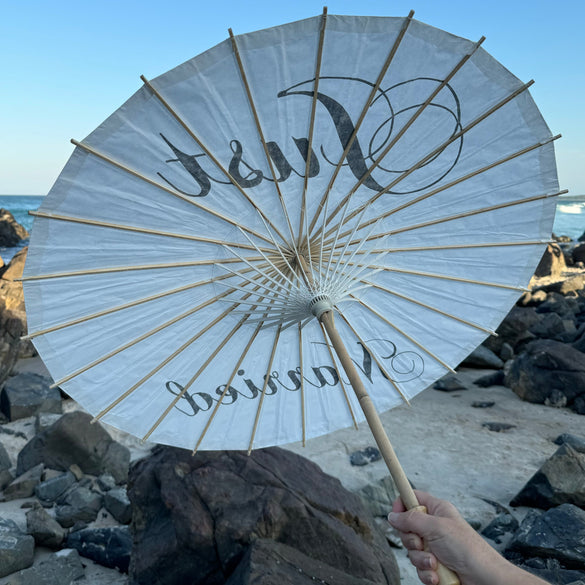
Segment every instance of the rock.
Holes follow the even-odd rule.
[[[502,370],[498,370],[498,371],[485,375],[473,381],[474,385],[485,388],[497,385],[504,385],[505,378],[505,374]]]
[[[470,354],[464,359],[461,365],[468,367],[499,369],[503,367],[504,363],[493,351],[484,345],[480,345]]]
[[[529,330],[532,334],[539,338],[546,339],[553,339],[559,341],[574,341],[577,330],[573,321],[568,319],[564,319],[556,313],[545,313],[541,315],[539,321],[532,325]]]
[[[116,482],[114,478],[111,474],[102,474],[97,480],[98,487],[103,491],[101,492],[106,492],[116,487]]]
[[[488,347],[497,354],[499,354],[505,342],[516,352],[524,345],[535,338],[533,334],[529,332],[530,327],[539,321],[540,317],[537,313],[534,307],[522,307],[514,306],[496,330],[497,337],[492,336],[486,339],[483,345]]]
[[[68,528],[74,525],[76,521],[80,521],[89,523],[95,520],[103,502],[103,498],[101,494],[92,491],[88,488],[80,485],[76,485],[59,499],[56,511],[56,519],[63,527]]]
[[[495,405],[495,401],[475,401],[470,405],[474,408],[490,408],[494,406]]]
[[[570,504],[563,504],[540,514],[534,511],[530,511],[521,524],[512,541],[509,548],[520,553],[525,557],[537,557],[557,559],[565,568],[585,571],[585,512],[579,508]]]
[[[510,387],[520,398],[529,402],[544,404],[553,389],[561,391],[567,398],[567,404],[571,405],[579,395],[585,393],[585,355],[567,344],[550,340],[540,340],[529,344],[524,352],[514,360],[510,369],[506,376],[506,386]]]
[[[26,472],[19,476],[4,489],[4,496],[6,500],[12,500],[30,497],[34,494],[36,486],[40,483],[44,466],[40,463]]]
[[[502,544],[502,537],[507,534],[511,534],[517,530],[519,526],[518,520],[512,515],[508,513],[500,513],[480,532],[483,536],[490,539],[499,544]]]
[[[572,410],[579,414],[585,415],[585,395],[582,394],[575,399],[572,405]]]
[[[565,503],[570,503],[585,509],[585,453],[580,453],[567,444],[563,444],[543,465],[532,477],[510,503],[514,506],[525,506],[546,509]]]
[[[557,437],[554,441],[555,444],[560,445],[568,445],[576,451],[580,453],[585,453],[585,438],[570,434],[564,433]]]
[[[36,544],[40,546],[45,546],[49,548],[56,549],[60,548],[66,536],[66,532],[56,520],[48,514],[46,510],[38,505],[26,513],[27,531],[34,539]]]
[[[38,484],[35,489],[36,496],[41,500],[48,502],[54,502],[70,487],[77,481],[75,477],[69,470],[68,472],[59,474],[58,476],[48,479]]]
[[[511,424],[507,423],[497,422],[482,422],[482,427],[486,428],[490,431],[495,432],[506,432],[516,427],[516,425]]]
[[[8,484],[12,482],[14,478],[11,472],[12,463],[9,456],[4,447],[2,443],[0,443],[0,490],[3,490]]]
[[[537,290],[538,291],[546,293],[557,293],[563,295],[567,295],[573,292],[582,290],[585,285],[585,275],[581,274],[573,274],[575,275],[568,276],[554,282],[539,286]]]
[[[515,355],[513,347],[508,343],[507,342],[503,342],[499,353],[500,358],[505,362],[514,358]]]
[[[85,413],[77,411],[63,415],[59,420],[45,431],[35,436],[19,453],[17,467],[19,471],[26,470],[42,461],[49,467],[65,471],[73,464],[77,464],[84,472],[94,475],[99,475],[103,473],[111,473],[118,482],[122,482],[126,480],[130,456],[129,450],[122,445],[115,442],[100,424],[90,424],[92,417]]]
[[[42,432],[46,430],[56,422],[61,416],[61,414],[57,414],[44,412],[40,412],[36,417],[35,422],[35,431],[37,434]]]
[[[576,314],[580,312],[580,305],[577,298],[567,297],[557,292],[549,292],[546,296],[546,300],[539,305],[536,310],[538,314],[551,313],[557,313],[561,318],[575,319]]]
[[[67,540],[67,546],[77,550],[81,556],[88,558],[105,567],[116,568],[123,572],[128,572],[133,539],[127,526],[116,526],[101,528],[87,528],[71,533]]]
[[[352,466],[363,466],[381,459],[381,455],[378,449],[371,446],[364,449],[356,451],[350,454],[350,462]]]
[[[585,242],[574,247],[572,251],[572,258],[574,263],[581,262],[585,262]]]
[[[9,247],[15,247],[23,240],[29,237],[29,235],[25,228],[17,222],[11,212],[3,208],[0,208],[0,246]]]
[[[535,271],[534,275],[537,277],[544,277],[546,276],[559,277],[566,268],[564,256],[560,247],[556,244],[548,244],[546,249]]]
[[[313,559],[307,555],[287,545],[266,539],[259,539],[253,542],[229,579],[225,581],[225,585],[288,585],[312,585],[316,583],[342,585],[377,585],[369,579],[363,579],[340,571],[336,568]]]
[[[10,577],[10,585],[73,585],[76,583],[82,583],[85,581],[77,581],[86,575],[77,550],[67,549],[55,553],[39,563],[39,564],[14,574]]]
[[[5,384],[0,395],[0,406],[3,412],[8,416],[11,421],[36,415],[41,412],[58,414],[62,413],[61,404],[61,397],[58,389],[50,387],[52,383],[51,379],[32,373],[22,373],[8,379]]]
[[[456,376],[451,374],[447,374],[433,384],[433,389],[441,391],[448,392],[463,390],[467,389],[465,385],[462,384]]]
[[[211,452],[192,455],[189,451],[157,446],[151,456],[136,463],[131,469],[128,492],[133,508],[132,530],[135,537],[130,570],[130,582],[136,585],[198,583],[225,583],[253,542],[260,538],[270,539],[293,548],[317,562],[330,566],[354,578],[369,580],[377,584],[400,583],[393,553],[384,538],[374,527],[358,496],[346,491],[338,480],[325,474],[314,464],[291,452],[276,448],[256,450],[249,456],[242,452]]]
[[[585,572],[567,569],[564,568],[558,560],[547,558],[533,558],[525,559],[517,553],[511,553],[516,556],[510,559],[510,560],[523,569],[539,577],[549,583],[555,583],[559,585],[578,585],[581,583],[585,584]],[[505,554],[510,557],[510,552]]]
[[[28,567],[33,564],[34,546],[34,540],[32,536],[23,533],[18,527],[14,521],[8,519],[0,518],[0,578]]]
[[[557,408],[562,408],[566,407],[567,403],[567,397],[563,393],[563,392],[557,389],[552,389],[544,402],[545,405],[550,406]]]
[[[373,517],[384,517],[385,520],[392,507],[392,505],[399,495],[393,480],[390,476],[385,476],[378,481],[368,484],[355,493],[361,498],[363,504]]]
[[[131,520],[132,515],[130,501],[127,494],[126,488],[120,487],[116,487],[106,492],[104,499],[104,506],[116,520],[122,524],[128,524]]]

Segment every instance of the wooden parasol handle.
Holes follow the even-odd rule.
[[[326,311],[320,316],[320,320],[326,330],[333,347],[352,386],[380,451],[397,488],[405,507],[409,510],[415,509],[426,514],[426,508],[420,505],[391,444],[372,401],[336,328],[332,311]],[[441,585],[459,585],[460,582],[456,574],[446,567],[440,564],[437,570]]]

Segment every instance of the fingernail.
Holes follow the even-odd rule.
[[[392,524],[395,522],[398,517],[398,513],[392,512],[391,511],[388,515],[388,521]]]

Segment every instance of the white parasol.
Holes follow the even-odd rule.
[[[498,326],[528,282],[550,236],[558,189],[552,136],[524,85],[477,44],[408,18],[327,16],[321,16],[230,38],[145,85],[78,146],[36,215],[24,278],[29,334],[57,384],[97,418],[142,438],[191,449],[248,449],[309,439],[360,422],[366,414],[395,477],[401,474],[376,413],[407,401],[459,363]],[[396,479],[408,507],[416,505],[405,477]]]

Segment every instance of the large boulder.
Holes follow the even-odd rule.
[[[552,340],[539,340],[529,344],[524,352],[513,361],[512,365],[506,375],[505,382],[520,398],[529,402],[538,403],[545,403],[554,391],[560,392],[566,397],[567,405],[572,406],[580,396],[585,395],[585,354],[567,344]]]
[[[92,417],[88,414],[78,411],[63,415],[60,419],[44,431],[36,435],[25,446],[18,455],[17,470],[18,475],[42,462],[49,468],[65,471],[73,464],[77,464],[83,472],[97,476],[103,473],[110,473],[119,484],[127,479],[130,456],[129,450],[115,441],[99,423],[91,424]]]
[[[273,567],[275,555],[284,554],[287,564],[296,565],[304,555],[313,560],[304,564],[316,578],[324,579],[315,567],[344,574],[347,582],[386,584],[398,584],[400,580],[395,560],[385,539],[375,528],[359,497],[345,490],[338,480],[323,473],[316,465],[293,453],[276,448],[258,450],[249,456],[242,452],[215,452],[192,455],[188,451],[166,447],[157,447],[151,456],[138,462],[131,470],[128,493],[132,504],[132,529],[134,537],[130,574],[130,585],[197,583],[201,585],[214,585],[240,583],[230,579],[241,562],[246,563],[239,571],[246,575],[263,555]],[[296,550],[293,554],[283,553],[279,546],[249,550],[260,539],[269,539]],[[307,583],[300,572],[295,584]]]
[[[574,449],[568,444],[563,444],[543,465],[532,477],[511,502],[511,506],[524,506],[548,509],[564,503],[570,503],[585,509],[585,453],[581,453]]]
[[[0,578],[25,568],[31,566],[33,562],[34,550],[34,538],[27,534],[23,533],[13,520],[0,518]]]
[[[553,277],[559,277],[566,268],[566,265],[563,252],[558,244],[551,243],[547,245],[547,247],[535,271],[535,276],[540,277],[550,276]]]
[[[29,235],[25,228],[17,222],[11,212],[3,208],[0,208],[0,246],[7,247],[13,247],[18,245],[23,240],[29,237]]]
[[[51,388],[52,379],[33,373],[21,373],[8,379],[5,384],[0,394],[0,410],[12,421],[42,413],[51,413],[58,414],[62,413],[61,398],[58,388]]]

